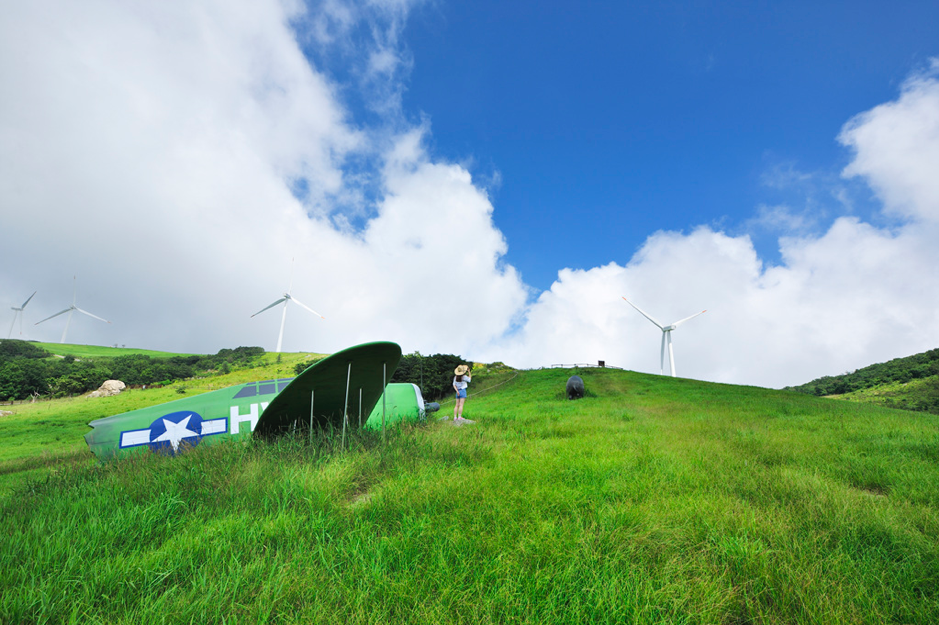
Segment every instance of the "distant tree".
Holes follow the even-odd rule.
[[[15,339],[0,339],[0,361],[10,359],[15,357],[30,358],[46,358],[52,355],[42,348],[29,342]]]
[[[454,369],[465,362],[461,356],[450,354],[435,354],[431,356],[424,356],[417,352],[403,356],[397,368],[391,378],[390,382],[409,382],[419,386],[425,399],[433,400],[438,399],[452,392],[452,382]]]
[[[0,365],[0,399],[9,401],[23,398],[23,371],[15,362],[7,362]]]
[[[229,370],[232,365],[244,367],[252,365],[264,351],[261,347],[240,347],[233,350],[220,350],[219,354],[208,356],[177,356],[159,358],[138,354],[127,354],[111,358],[77,359],[71,354],[61,358],[50,358],[51,354],[28,342],[15,340],[0,340],[0,399],[25,399],[34,393],[63,395],[84,393],[96,389],[106,379],[118,379],[130,385],[151,384],[194,377],[201,372],[217,369]]]
[[[939,375],[939,348],[904,358],[894,359],[885,363],[879,363],[838,376],[825,376],[799,386],[787,387],[785,389],[820,396],[842,394],[894,382],[906,383],[911,380]]]
[[[24,399],[34,394],[44,395],[49,392],[48,384],[46,378],[47,364],[40,360],[32,358],[18,360],[18,364],[21,370],[22,374],[19,391],[17,399]]]

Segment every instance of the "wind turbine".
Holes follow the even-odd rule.
[[[291,296],[290,292],[292,288],[293,268],[291,274],[290,286],[287,292],[284,293],[281,298],[272,303],[251,316],[252,318],[265,311],[278,305],[278,304],[283,303],[282,321],[281,322],[276,350],[277,354],[281,352],[282,342],[286,316],[287,306],[290,301],[292,301],[310,312],[324,319],[326,318],[321,315],[295,298]]]
[[[22,331],[23,311],[26,306],[36,293],[35,291],[20,307],[11,307],[11,309],[15,311],[14,314],[13,320],[8,336],[8,340],[12,335],[12,331],[18,314],[20,317],[20,335],[22,335]]]
[[[668,347],[668,355],[669,359],[671,376],[676,378],[676,373],[671,334],[678,326],[691,319],[705,312],[704,310],[679,321],[675,322],[668,326],[664,326],[624,297],[624,300],[660,329],[662,330],[662,335],[661,358],[660,363],[661,373],[664,374],[664,365],[666,349],[666,342]]]
[[[72,315],[76,311],[109,324],[112,322],[95,315],[82,309],[77,307],[75,304],[77,292],[77,286],[76,277],[73,275],[73,302],[71,306],[57,313],[38,322],[33,325],[38,325],[53,318],[63,314],[68,313],[67,321],[61,338],[60,343],[65,343],[67,333]]]

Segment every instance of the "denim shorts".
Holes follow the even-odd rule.
[[[462,398],[466,399],[467,395],[466,389],[461,389],[457,391],[456,398]]]

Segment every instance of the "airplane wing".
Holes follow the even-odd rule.
[[[348,348],[315,363],[296,378],[272,400],[259,419],[255,432],[261,435],[275,434],[296,427],[308,427],[312,419],[313,427],[330,424],[341,428],[344,411],[348,415],[350,424],[357,425],[359,412],[367,419],[397,367],[401,357],[401,346],[391,342],[375,342]]]

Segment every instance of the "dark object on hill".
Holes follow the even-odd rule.
[[[575,375],[569,378],[566,384],[566,391],[569,400],[583,398],[584,394],[584,382],[579,376]]]
[[[440,404],[436,402],[425,403],[425,408],[426,412],[437,412],[440,408]]]

